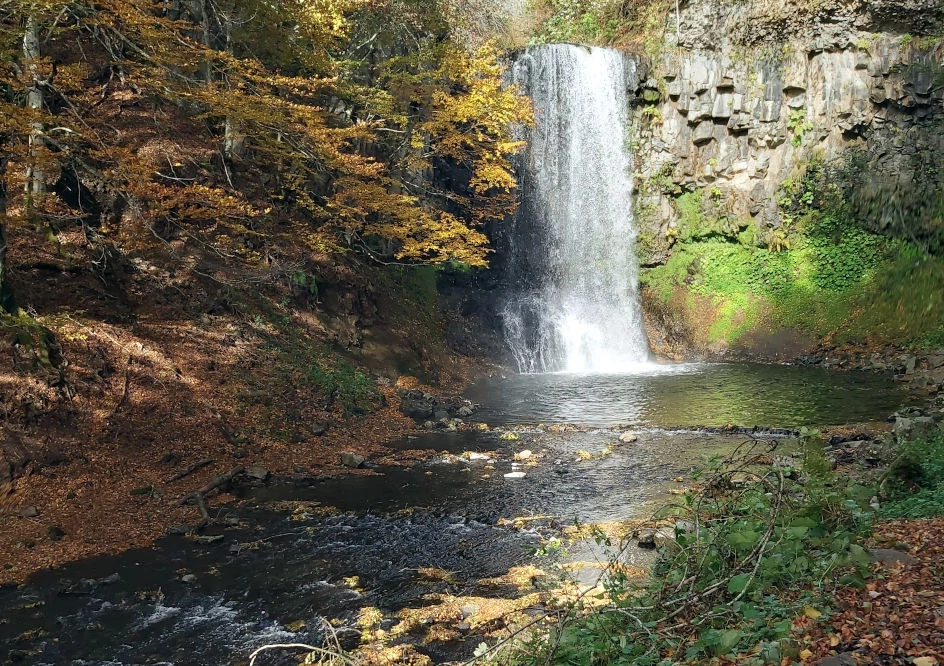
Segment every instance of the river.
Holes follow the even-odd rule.
[[[489,430],[426,434],[390,444],[393,449],[435,450],[430,461],[411,467],[376,468],[373,476],[333,479],[305,489],[277,482],[244,490],[242,501],[223,510],[214,533],[223,536],[217,544],[198,544],[181,536],[168,536],[154,548],[84,561],[38,575],[18,588],[0,590],[0,642],[7,654],[0,663],[92,665],[171,664],[176,666],[245,663],[252,648],[271,642],[321,642],[325,636],[322,619],[333,620],[345,648],[357,646],[363,608],[377,608],[382,616],[376,627],[398,635],[388,640],[412,644],[436,663],[467,658],[495,624],[474,624],[483,599],[522,598],[528,591],[496,579],[523,565],[548,566],[548,556],[534,552],[576,523],[623,520],[646,515],[708,454],[725,453],[749,438],[743,433],[708,430],[701,426],[764,426],[757,434],[789,448],[790,438],[770,429],[883,419],[909,398],[892,380],[874,374],[836,373],[795,367],[708,365],[637,375],[538,375],[489,380],[469,390],[484,406],[477,416],[494,427]],[[409,610],[442,603],[443,599],[477,599],[467,610],[440,621],[406,622]],[[618,436],[631,425],[639,441],[620,446]],[[260,663],[296,663],[273,654]],[[511,471],[524,471],[524,478],[506,479]],[[533,455],[515,463],[525,449]]]

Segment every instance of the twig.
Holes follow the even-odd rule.
[[[204,459],[190,465],[186,468],[176,473],[165,482],[165,483],[169,484],[181,479],[206,466],[211,464],[216,461],[212,459]]]
[[[109,419],[113,418],[128,398],[129,396],[130,374],[130,368],[134,360],[133,356],[129,355],[126,365],[124,380],[123,391],[119,400],[107,418]]]

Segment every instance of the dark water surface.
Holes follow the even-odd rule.
[[[484,405],[486,409],[479,417],[494,423],[570,423],[595,426],[626,425],[663,427],[724,426],[730,424],[748,427],[759,425],[784,428],[841,424],[872,420],[881,420],[907,402],[907,392],[888,376],[856,371],[842,372],[806,367],[740,364],[680,364],[672,366],[655,366],[630,375],[596,375],[550,374],[519,375],[482,382],[467,393],[470,398]]]
[[[219,517],[235,524],[214,529],[225,538],[219,543],[201,546],[181,537],[167,537],[156,548],[89,560],[37,576],[19,588],[0,590],[0,664],[107,665],[155,664],[198,665],[246,664],[252,648],[271,642],[321,642],[321,617],[340,620],[342,639],[356,645],[356,614],[364,607],[379,607],[389,630],[401,609],[423,606],[429,592],[486,597],[510,593],[478,583],[533,560],[533,549],[571,523],[626,519],[650,513],[706,454],[729,452],[747,436],[711,434],[690,427],[732,424],[780,427],[882,419],[907,400],[895,383],[870,375],[763,366],[684,366],[667,373],[629,377],[547,375],[518,377],[474,386],[469,396],[486,406],[476,420],[515,424],[516,440],[502,440],[500,431],[433,433],[391,444],[395,448],[441,451],[432,462],[411,468],[378,468],[373,476],[329,480],[306,489],[278,484],[244,491],[247,502]],[[438,663],[469,657],[482,637],[468,631],[456,642],[418,646]],[[640,426],[638,443],[619,446],[615,422]],[[425,566],[453,572],[452,581],[430,582],[417,574]],[[498,519],[542,516],[516,529]],[[575,431],[536,425],[566,422],[588,425]],[[514,453],[534,452],[528,462],[514,463]],[[259,664],[296,663],[273,655]],[[612,454],[579,461],[581,453],[600,454],[607,448]],[[505,479],[510,471],[525,471],[523,479]],[[421,644],[424,630],[405,639]]]

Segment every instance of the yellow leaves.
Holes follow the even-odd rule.
[[[816,620],[822,616],[822,612],[812,606],[808,605],[804,607],[803,612],[804,616],[812,620]]]

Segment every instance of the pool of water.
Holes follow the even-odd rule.
[[[485,407],[477,417],[493,423],[515,424],[532,423],[570,423],[595,426],[629,425],[653,427],[719,427],[728,425],[791,428],[803,426],[837,425],[855,422],[881,420],[908,402],[908,396],[904,388],[889,377],[867,372],[840,372],[808,367],[738,364],[680,364],[650,367],[631,374],[605,374],[583,375],[561,373],[520,375],[483,381],[471,388],[467,396]]]

